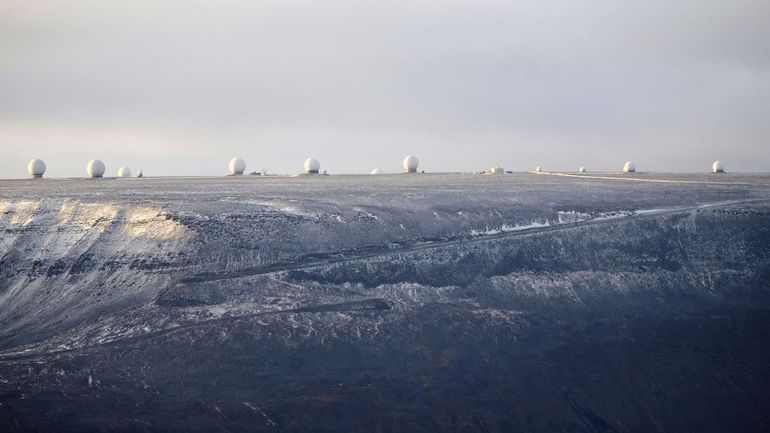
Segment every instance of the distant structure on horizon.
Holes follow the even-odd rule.
[[[106,170],[105,164],[99,160],[91,160],[87,165],[87,173],[88,177],[93,178],[102,178]]]
[[[536,174],[537,173],[541,173],[542,171],[541,167],[539,166],[538,165],[535,169]]]
[[[319,160],[311,157],[306,160],[304,166],[305,174],[311,175],[315,175],[319,174],[321,165]]]
[[[243,175],[246,169],[246,164],[245,160],[239,157],[234,157],[229,163],[230,176],[238,176]]]
[[[121,178],[129,178],[132,176],[132,172],[130,168],[123,166],[118,171],[117,177]]]
[[[46,169],[46,165],[43,160],[38,159],[34,159],[29,162],[28,167],[28,172],[30,176],[34,179],[38,179],[42,178],[45,173]]]
[[[137,174],[137,178],[143,178],[143,170],[140,169]]]
[[[712,172],[715,173],[724,173],[725,169],[724,164],[720,161],[715,161],[712,166]]]
[[[586,171],[585,167],[581,166],[578,170],[579,173],[585,173]]]
[[[627,161],[624,166],[623,168],[623,172],[626,173],[635,173],[637,169],[636,164],[632,161]]]
[[[501,167],[497,166],[495,166],[486,171],[484,174],[493,175],[502,175],[506,174],[505,169]]]
[[[403,168],[405,173],[416,173],[419,165],[419,161],[415,156],[409,155],[404,158],[403,163]]]
[[[383,171],[381,169],[377,168],[376,168],[372,170],[371,175],[378,175],[383,174]]]

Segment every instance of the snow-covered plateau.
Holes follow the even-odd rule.
[[[678,432],[769,431],[770,417],[770,175],[647,174],[587,177],[521,173],[508,176],[426,175],[28,180],[0,180],[0,431],[327,432]]]

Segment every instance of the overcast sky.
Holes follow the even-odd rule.
[[[770,163],[770,1],[766,0],[590,0],[512,1],[226,0],[208,1],[0,0],[0,177],[26,177],[26,163],[33,157],[46,160],[49,176],[83,176],[88,159],[101,158],[112,176],[122,164],[150,175],[217,175],[225,173],[230,157],[245,157],[248,171],[265,168],[274,173],[298,173],[306,156],[316,156],[330,172],[398,171],[406,153],[417,155],[426,171],[472,171],[499,165],[516,171],[534,168],[573,170],[584,164],[589,170],[619,170],[626,159],[634,159],[642,171],[705,171],[714,159],[722,159],[731,171],[769,171]]]

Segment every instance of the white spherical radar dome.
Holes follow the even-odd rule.
[[[409,173],[416,173],[419,165],[419,161],[415,156],[409,155],[404,158],[403,162],[403,166],[404,172]]]
[[[29,162],[28,167],[28,174],[34,178],[42,178],[46,170],[46,165],[43,160],[38,159],[34,159]]]
[[[587,172],[586,171],[585,167],[583,167],[581,166],[578,170],[578,172],[583,173]]]
[[[88,163],[87,168],[87,173],[88,177],[93,178],[102,178],[106,170],[105,164],[99,160],[93,160]]]
[[[309,158],[305,161],[304,165],[304,169],[306,174],[319,174],[321,164],[320,163],[318,159],[314,158]]]
[[[119,178],[129,178],[132,176],[132,172],[130,168],[123,166],[118,170],[118,174],[117,174]]]
[[[372,170],[371,174],[374,175],[378,175],[383,174],[383,171],[381,169],[377,168],[376,168]]]
[[[725,172],[725,168],[724,164],[720,161],[715,161],[712,166],[712,169],[713,173],[723,173]]]
[[[245,172],[246,168],[246,164],[245,160],[239,157],[237,157],[232,159],[229,163],[229,169],[231,175],[241,175]]]
[[[636,164],[632,161],[627,161],[624,166],[623,168],[623,172],[626,173],[632,173],[636,172]]]

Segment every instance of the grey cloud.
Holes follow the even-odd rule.
[[[365,172],[376,166],[396,168],[403,153],[419,153],[429,170],[474,170],[497,164],[521,170],[536,165],[569,169],[582,165],[598,169],[614,169],[628,157],[638,158],[641,168],[652,170],[703,170],[710,159],[724,158],[731,168],[748,171],[767,170],[769,163],[770,71],[765,43],[769,38],[770,5],[765,1],[596,1],[512,2],[415,1],[407,2],[341,1],[107,2],[81,1],[24,2],[16,0],[0,5],[0,135],[0,177],[21,176],[27,158],[54,158],[67,168],[51,168],[53,174],[80,175],[82,162],[98,151],[118,166],[125,159],[167,174],[221,174],[228,158],[239,153],[276,172],[295,172],[306,155],[317,155],[330,169]],[[176,154],[173,164],[161,163]]]

